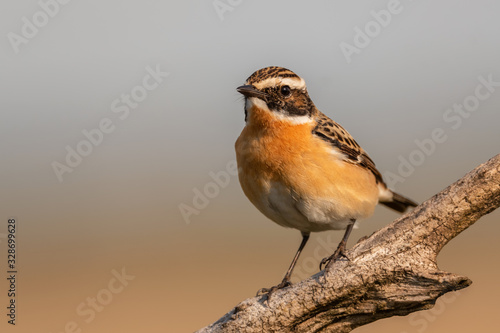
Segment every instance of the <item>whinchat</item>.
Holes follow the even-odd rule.
[[[308,241],[310,233],[328,230],[346,230],[342,240],[333,254],[321,261],[320,270],[324,264],[328,267],[344,254],[347,240],[356,220],[371,216],[378,202],[402,213],[410,206],[416,206],[416,203],[388,189],[373,161],[344,128],[318,110],[309,96],[303,79],[288,69],[273,66],[257,70],[236,90],[245,96],[245,126],[235,144],[240,184],[246,196],[260,212],[281,226],[298,229],[302,235],[302,241],[282,282],[274,287],[261,289],[258,293],[271,293],[290,284],[290,277],[301,252]]]

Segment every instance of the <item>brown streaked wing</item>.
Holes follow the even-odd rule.
[[[348,162],[359,165],[368,169],[373,173],[376,178],[377,182],[383,183],[382,176],[376,168],[375,163],[346,130],[340,125],[319,111],[318,110],[317,121],[317,125],[313,130],[313,134],[332,145],[332,148],[337,149],[345,155]]]

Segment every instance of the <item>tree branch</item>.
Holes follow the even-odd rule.
[[[482,216],[491,212],[500,206],[500,154],[470,172],[461,179],[423,203],[407,214],[358,243],[347,254],[349,260],[336,262],[328,271],[322,271],[304,281],[274,293],[268,303],[265,297],[254,297],[243,301],[216,322],[198,331],[200,333],[219,332],[349,332],[355,328],[386,317],[405,315],[415,311],[431,308],[438,297],[448,292],[465,288],[471,284],[469,278],[438,270],[436,259],[438,253],[448,242],[475,222]]]

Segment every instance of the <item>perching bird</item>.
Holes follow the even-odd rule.
[[[245,96],[245,126],[235,144],[240,184],[246,196],[264,215],[281,226],[299,229],[303,238],[298,250],[282,282],[274,287],[261,289],[258,293],[271,293],[290,284],[290,277],[298,258],[308,239],[311,232],[346,229],[344,236],[335,252],[321,262],[320,269],[325,263],[327,268],[344,253],[346,242],[356,220],[371,216],[378,202],[402,213],[410,206],[416,206],[416,203],[388,189],[373,161],[345,129],[317,109],[308,94],[304,80],[288,69],[272,66],[255,71],[237,91]]]

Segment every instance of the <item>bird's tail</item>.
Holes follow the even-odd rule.
[[[383,184],[379,184],[379,191],[380,193],[379,198],[379,202],[384,205],[401,213],[405,212],[408,207],[416,207],[418,204],[410,199],[407,198],[389,189]]]

